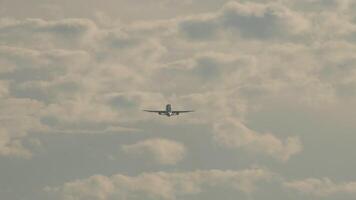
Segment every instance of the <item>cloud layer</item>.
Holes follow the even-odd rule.
[[[309,179],[287,182],[284,185],[288,188],[295,190],[304,194],[315,196],[319,197],[334,196],[338,194],[348,194],[355,195],[356,193],[356,182],[336,183],[331,180],[328,178],[320,179],[314,178],[309,178]]]
[[[0,158],[1,163],[0,176],[9,177],[0,182],[0,195],[7,199],[40,199],[37,189],[52,184],[46,189],[52,197],[66,200],[79,199],[157,199],[216,198],[208,194],[241,194],[245,198],[254,193],[257,199],[286,199],[292,190],[312,198],[354,197],[353,169],[356,165],[352,154],[354,147],[356,84],[356,25],[355,2],[348,0],[281,0],[275,1],[213,0],[177,1],[169,0],[140,2],[136,1],[112,1],[100,2],[79,0],[72,2],[53,0],[44,4],[30,0],[25,2],[2,0],[0,10]],[[177,118],[166,118],[142,112],[142,109],[159,109],[169,102],[176,109],[193,109],[197,111]],[[266,166],[279,173],[271,173],[263,168],[240,170],[256,164]],[[259,183],[265,183],[270,193],[257,190]],[[41,179],[32,174],[32,168],[41,172]],[[330,161],[337,158],[338,162],[326,163],[325,154]],[[315,176],[328,178],[302,178]],[[34,149],[41,145],[41,152]],[[344,177],[349,177],[349,181],[342,181]],[[277,180],[272,177],[279,174]]]
[[[159,172],[153,173],[145,173],[135,177],[126,176],[121,174],[117,174],[109,177],[98,175],[85,179],[67,183],[60,187],[47,187],[46,191],[52,194],[52,197],[64,200],[76,199],[80,200],[85,199],[101,200],[120,199],[124,200],[129,199],[172,199],[183,198],[187,196],[201,193],[210,188],[218,187],[229,188],[245,193],[249,193],[254,191],[257,183],[267,181],[273,176],[270,172],[262,169],[249,169],[240,171],[225,171],[217,170],[201,171],[174,173]]]

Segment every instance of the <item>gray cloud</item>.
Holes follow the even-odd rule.
[[[295,12],[285,7],[281,6],[277,4],[262,4],[246,3],[244,4],[236,2],[231,2],[224,6],[224,11],[222,15],[222,22],[224,26],[234,28],[238,30],[243,37],[252,38],[265,38],[265,39],[277,37],[284,37],[284,34],[292,34],[290,35],[301,33],[309,28],[309,23],[307,19]]]
[[[219,12],[210,15],[184,21],[179,25],[184,35],[191,39],[196,39],[200,40],[205,39],[215,39],[219,32],[223,32],[227,33],[230,31],[240,34],[242,37],[252,39],[282,39],[296,35],[301,35],[310,31],[310,21],[302,15],[280,4],[272,3],[260,4],[262,3],[243,3],[239,1],[232,1],[225,4],[223,8]]]
[[[52,48],[55,46],[58,48],[66,48],[80,45],[87,40],[91,32],[95,31],[96,27],[94,23],[90,20],[84,19],[66,19],[54,21],[49,21],[41,19],[31,19],[19,20],[4,18],[0,22],[0,37],[2,40],[2,45],[15,45],[28,47],[31,46],[35,46],[38,48]]]
[[[219,31],[219,22],[213,17],[206,17],[204,18],[200,18],[187,20],[180,23],[179,27],[183,34],[184,35],[188,38],[195,40],[211,40],[215,39],[218,35]]]

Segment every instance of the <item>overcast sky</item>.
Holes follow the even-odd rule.
[[[210,200],[221,199],[270,200],[352,200],[356,197],[356,2],[351,0],[118,0],[0,0],[0,198],[8,200]],[[171,103],[174,109],[193,109],[197,112],[169,118],[142,112],[142,109],[163,109],[166,103]]]

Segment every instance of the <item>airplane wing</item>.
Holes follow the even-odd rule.
[[[146,112],[159,113],[157,114],[162,115],[167,111],[158,110],[142,110]]]
[[[195,112],[192,110],[186,110],[184,111],[172,111],[172,113],[177,115],[181,113]]]
[[[142,110],[146,112],[160,113],[164,113],[166,111],[158,110]]]

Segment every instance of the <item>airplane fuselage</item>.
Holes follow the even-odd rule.
[[[172,111],[172,107],[171,104],[167,104],[165,110],[163,112],[159,112],[159,115],[164,115],[168,117],[174,116],[175,115],[179,115],[179,113],[176,113]]]
[[[173,115],[172,108],[171,104],[167,104],[166,107],[165,113],[162,113],[168,117],[174,116]]]

